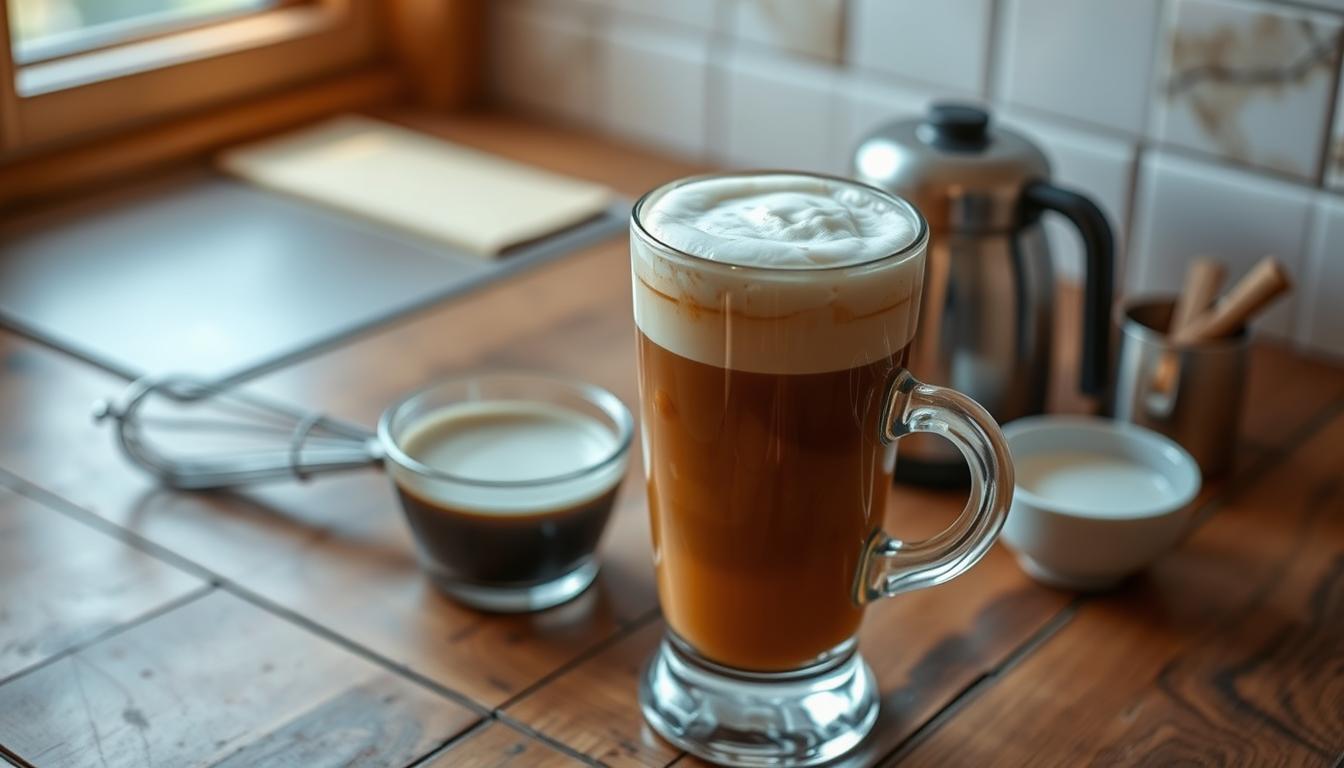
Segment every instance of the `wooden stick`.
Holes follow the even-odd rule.
[[[1214,308],[1172,336],[1173,343],[1179,345],[1192,344],[1229,335],[1241,328],[1256,314],[1271,302],[1290,289],[1291,284],[1286,272],[1280,263],[1271,256],[1262,260],[1220,300]]]
[[[1188,266],[1181,295],[1178,299],[1168,330],[1168,335],[1175,335],[1191,324],[1214,303],[1222,286],[1226,271],[1222,263],[1201,256]]]
[[[1225,268],[1220,262],[1202,257],[1192,262],[1188,267],[1183,287],[1174,309],[1167,330],[1169,337],[1180,333],[1204,313],[1215,300],[1225,275]],[[1158,360],[1153,373],[1151,391],[1165,395],[1170,393],[1177,379],[1179,364],[1178,352],[1169,349]]]

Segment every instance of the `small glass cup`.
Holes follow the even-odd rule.
[[[477,609],[502,612],[540,611],[575,598],[594,581],[599,568],[594,552],[605,527],[626,466],[633,430],[633,418],[619,398],[604,389],[580,381],[540,374],[494,373],[443,379],[411,394],[385,410],[377,429],[387,468],[416,542],[420,563],[438,587],[452,597]],[[408,445],[425,429],[465,409],[505,419],[532,414],[566,414],[591,431],[587,439],[609,440],[610,445],[567,454],[565,471],[530,473],[511,464],[503,473],[517,477],[500,478],[499,472],[456,474],[423,462]],[[549,434],[546,451],[565,450],[564,435]]]

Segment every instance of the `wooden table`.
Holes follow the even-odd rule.
[[[642,722],[635,701],[636,675],[661,633],[641,484],[627,482],[602,548],[603,570],[595,587],[568,605],[532,616],[494,617],[463,609],[437,594],[416,569],[405,528],[385,479],[372,471],[230,493],[184,494],[158,489],[130,467],[87,416],[93,400],[121,391],[125,381],[10,333],[0,333],[0,752],[17,765],[664,766],[697,764],[654,736]],[[1026,578],[1000,546],[961,580],[873,606],[862,633],[862,650],[876,671],[884,700],[877,730],[847,766],[892,761],[921,765],[1215,764],[1339,765],[1344,753],[1344,371],[1263,342],[1255,347],[1236,473],[1206,490],[1197,504],[1203,524],[1179,548],[1114,594],[1086,596],[1044,588]],[[418,315],[256,381],[261,393],[369,424],[393,397],[440,374],[493,365],[576,373],[635,402],[634,346],[625,242],[618,239]],[[608,182],[629,196],[696,168],[587,136],[501,116],[437,117],[397,114],[408,123],[535,164]],[[890,529],[912,536],[938,529],[961,507],[962,495],[896,488]],[[1060,384],[1053,399],[1059,410],[1085,407]]]

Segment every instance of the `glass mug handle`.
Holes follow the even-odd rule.
[[[856,594],[859,604],[917,589],[938,585],[958,576],[975,564],[989,549],[1003,525],[1011,503],[1014,477],[1008,448],[994,419],[977,402],[957,391],[921,383],[904,369],[894,377],[885,395],[880,428],[880,440],[887,445],[907,435],[920,432],[938,434],[950,440],[960,451],[970,467],[971,484],[968,504],[953,524],[942,532],[924,540],[909,542],[897,539],[879,530],[868,540],[860,566]]]

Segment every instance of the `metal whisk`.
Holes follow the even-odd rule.
[[[170,487],[193,490],[226,487],[285,478],[305,479],[312,474],[356,468],[382,462],[383,449],[376,435],[369,430],[316,413],[291,409],[244,393],[222,389],[188,377],[146,377],[131,384],[119,398],[98,401],[93,408],[95,421],[114,420],[118,444],[129,459]]]

